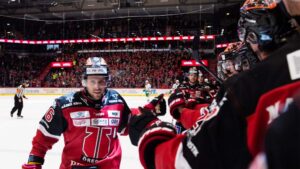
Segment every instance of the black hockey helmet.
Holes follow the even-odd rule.
[[[218,61],[217,67],[218,77],[222,79],[222,80],[226,80],[229,77],[228,74],[231,74],[229,70],[231,70],[235,72],[239,72],[241,69],[237,63],[237,52],[241,43],[242,42],[237,42],[235,43],[231,43],[224,51],[219,54],[217,59]],[[234,70],[232,70],[232,66],[234,66]]]
[[[242,41],[254,44],[258,44],[260,50],[265,51],[269,51],[277,47],[283,42],[285,41],[283,37],[287,32],[291,32],[292,28],[291,24],[289,22],[290,18],[279,6],[275,0],[247,0],[244,4],[240,9],[240,19],[238,25],[238,29],[239,39]]]

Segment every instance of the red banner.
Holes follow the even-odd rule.
[[[51,67],[54,68],[68,68],[73,67],[73,63],[71,62],[51,62]]]
[[[184,67],[189,67],[200,66],[200,63],[195,60],[182,60],[181,62],[181,66]],[[208,66],[208,60],[201,60],[202,63],[206,66]]]

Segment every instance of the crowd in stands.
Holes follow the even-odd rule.
[[[135,52],[133,53],[118,53],[102,54],[101,56],[106,60],[110,70],[110,81],[109,86],[116,88],[139,88],[144,87],[145,81],[146,79],[151,83],[153,87],[158,88],[169,88],[174,81],[183,75],[180,66],[180,61],[183,59],[188,59],[189,55],[182,53],[156,52]],[[100,56],[93,54],[76,54],[76,53],[72,55],[62,56],[57,58],[56,61],[71,61],[75,64],[73,68],[57,69],[52,69],[46,78],[45,82],[43,86],[48,87],[81,87],[81,78],[82,72],[86,58],[93,56]]]
[[[45,66],[51,61],[52,57],[50,56],[28,56],[8,55],[0,55],[0,87],[13,87],[18,85],[24,81],[25,80],[29,80],[32,86],[36,87],[40,87],[42,82],[40,81],[38,77]]]
[[[22,57],[15,55],[0,55],[0,87],[14,87],[26,80],[29,80],[31,87],[81,87],[81,83],[84,65],[87,58],[93,56],[101,56],[106,60],[109,67],[110,75],[109,87],[118,88],[143,88],[147,79],[149,81],[153,88],[170,88],[176,79],[184,80],[184,69],[181,68],[181,60],[186,60],[191,59],[189,53],[182,51],[176,52],[127,52],[105,53],[79,53],[75,52],[71,54],[59,54],[56,56],[32,56]],[[51,68],[44,78],[40,76],[42,72],[52,61],[63,62],[69,61],[73,63],[73,68]]]

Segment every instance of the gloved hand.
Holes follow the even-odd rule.
[[[179,119],[180,117],[180,112],[183,107],[185,107],[186,103],[186,101],[184,95],[180,90],[175,90],[177,91],[173,91],[175,92],[171,94],[168,100],[168,104],[170,108],[170,112],[172,117],[175,119]]]
[[[166,114],[166,102],[164,98],[164,94],[160,94],[160,95],[156,97],[149,103],[144,106],[144,108],[152,111],[158,116],[162,116]]]
[[[160,121],[156,116],[154,112],[148,109],[142,108],[138,108],[138,111],[135,111],[132,116],[129,123],[129,135],[132,145],[139,145],[139,156],[142,164],[144,168],[154,168],[155,165],[154,158],[155,147],[160,144],[171,139],[176,136],[176,130],[173,125],[173,124],[165,122]]]
[[[23,164],[22,167],[22,169],[42,169],[42,165],[40,164]]]
[[[42,169],[42,166],[44,162],[44,159],[40,157],[34,155],[30,155],[28,161],[28,163],[27,164],[23,164],[22,167],[22,169]]]
[[[155,123],[153,122],[160,120],[156,117],[155,113],[148,109],[143,108],[139,107],[138,109],[138,113],[134,112],[136,113],[131,117],[129,124],[129,136],[132,144],[136,146],[137,146],[140,136],[142,132],[146,127],[151,126],[151,123]]]

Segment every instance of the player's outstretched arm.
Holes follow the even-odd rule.
[[[67,126],[67,123],[64,117],[63,117],[61,109],[59,100],[56,100],[53,106],[50,107],[41,120],[35,136],[33,139],[32,143],[32,147],[28,160],[28,162],[21,167],[24,169],[39,169],[43,165],[45,156],[47,151],[52,148],[53,144],[54,144],[58,141],[60,136],[65,130]]]

